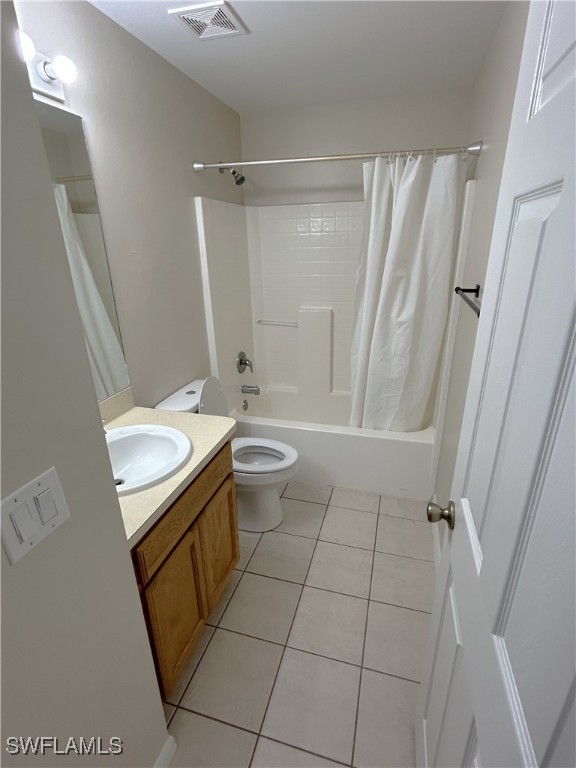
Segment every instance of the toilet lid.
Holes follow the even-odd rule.
[[[227,403],[222,387],[218,379],[214,376],[210,376],[204,380],[201,386],[200,393],[199,413],[208,415],[227,416],[229,415]]]
[[[295,448],[279,441],[255,437],[247,438],[233,438],[232,443],[233,471],[248,474],[257,474],[278,472],[294,465],[299,457]]]

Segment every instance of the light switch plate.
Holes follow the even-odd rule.
[[[12,565],[43,540],[67,519],[70,515],[56,469],[53,467],[2,500],[1,512],[2,528],[1,534],[2,545]]]

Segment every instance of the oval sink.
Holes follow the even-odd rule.
[[[180,469],[187,461],[192,451],[191,440],[181,431],[167,426],[147,424],[116,428],[107,431],[106,440],[118,493],[120,496],[146,489],[168,478]]]

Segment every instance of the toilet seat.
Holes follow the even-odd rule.
[[[292,447],[279,441],[264,438],[250,437],[248,438],[233,438],[232,444],[233,468],[235,472],[250,475],[277,473],[292,467],[297,462],[298,452]]]
[[[232,439],[233,472],[236,490],[238,527],[243,530],[261,533],[275,528],[281,524],[284,515],[279,494],[280,488],[298,473],[298,454],[296,449],[280,441],[256,437],[246,437]],[[197,379],[183,386],[156,406],[160,410],[194,413],[215,416],[228,416],[229,411],[223,389],[217,378],[211,376],[204,379]]]

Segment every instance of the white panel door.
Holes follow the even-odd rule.
[[[513,766],[574,766],[575,606],[575,415],[574,410],[575,300],[575,2],[539,2],[531,5],[491,248],[489,264],[452,491],[456,507],[455,527],[444,539],[416,725],[418,766],[506,768]]]

